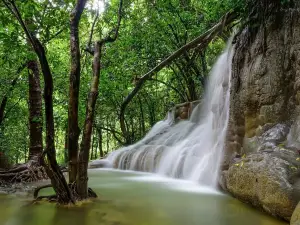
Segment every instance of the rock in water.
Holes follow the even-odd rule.
[[[295,204],[291,198],[293,188],[288,179],[294,171],[295,166],[290,162],[283,159],[278,155],[267,153],[254,153],[237,161],[229,167],[229,170],[224,173],[227,191],[239,199],[260,208],[273,215],[279,217],[289,220],[295,206]],[[289,157],[293,157],[291,153]]]
[[[296,188],[295,188],[297,177],[299,172],[298,169],[300,165],[297,151],[291,149],[287,149],[282,143],[288,135],[289,130],[287,125],[278,124],[269,129],[255,139],[256,144],[254,145],[256,148],[248,150],[253,152],[245,154],[240,158],[232,160],[228,170],[223,171],[220,181],[222,188],[226,190],[239,199],[243,201],[251,204],[277,217],[279,217],[289,221],[296,204],[296,200],[294,197],[300,193],[295,193]]]

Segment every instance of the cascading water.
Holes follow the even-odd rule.
[[[111,153],[106,159],[116,168],[153,172],[169,176],[197,181],[201,184],[207,186],[216,186],[219,168],[222,159],[229,114],[230,81],[231,73],[231,64],[233,52],[232,47],[227,47],[226,51],[220,56],[211,72],[205,96],[201,103],[193,111],[189,121],[184,121],[174,124],[174,113],[170,112],[165,120],[158,122],[144,138],[136,144],[126,147],[120,149]]]

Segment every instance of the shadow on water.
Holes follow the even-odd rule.
[[[0,195],[0,225],[241,225],[281,225],[286,224],[241,203],[235,199],[208,189],[204,189],[196,184],[189,182],[180,180],[176,180],[143,173],[113,171],[105,170],[94,170],[90,172],[90,186],[98,193],[99,198],[93,201],[84,203],[79,207],[61,207],[45,202],[28,206],[24,206],[28,203],[29,199],[25,197],[16,197]],[[52,193],[50,189],[43,191],[43,195]]]

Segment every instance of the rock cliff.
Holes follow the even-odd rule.
[[[296,9],[285,9],[268,18],[259,28],[246,28],[237,36],[235,46],[235,53],[232,64],[232,78],[229,125],[227,139],[227,145],[222,173],[220,179],[220,185],[234,196],[264,210],[273,215],[290,221],[293,210],[299,200],[295,198],[296,186],[300,163],[299,153],[300,147],[299,131],[300,93],[300,12]]]

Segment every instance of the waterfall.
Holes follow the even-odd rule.
[[[202,185],[214,187],[217,185],[218,173],[223,156],[229,113],[230,85],[232,57],[233,53],[232,47],[228,46],[224,52],[218,59],[210,74],[208,83],[202,103],[197,106],[193,111],[189,120],[174,124],[174,112],[169,112],[166,119],[157,123],[143,139],[135,144],[118,150],[111,153],[107,158],[114,168],[152,172],[172,177],[186,179],[196,181]]]

